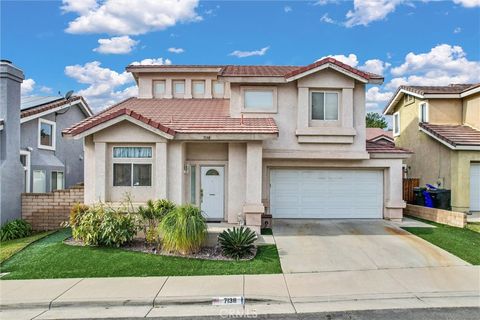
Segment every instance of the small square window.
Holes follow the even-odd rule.
[[[183,81],[174,81],[174,93],[178,95],[183,95],[185,92],[185,82]]]
[[[393,132],[394,136],[396,136],[400,135],[400,114],[397,112],[393,114]]]
[[[223,97],[224,95],[224,83],[216,81],[213,86],[213,92],[215,97]]]
[[[163,80],[153,81],[154,89],[154,97],[157,98],[161,98],[164,96],[165,92],[165,81]]]
[[[193,95],[196,96],[203,96],[205,92],[205,81],[193,81]]]
[[[274,101],[273,92],[272,90],[250,90],[246,89],[244,93],[244,106],[246,110],[272,110]]]
[[[428,121],[428,104],[426,103],[421,103],[419,106],[419,121],[423,123],[427,123]]]
[[[120,163],[115,163],[113,166],[113,185],[116,186],[131,186],[132,166],[130,163],[126,164]]]

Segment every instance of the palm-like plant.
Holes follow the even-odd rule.
[[[199,208],[189,204],[177,207],[172,211],[164,216],[159,226],[159,229],[162,235],[162,240],[163,248],[168,251],[177,252],[181,254],[189,254],[199,250],[206,237],[207,231],[207,226],[205,218],[203,217]]]
[[[253,253],[254,243],[257,238],[255,232],[248,228],[244,228],[243,226],[239,228],[228,229],[222,232],[218,237],[218,241],[222,249],[223,254],[226,256],[236,259],[236,260],[241,259]]]
[[[164,199],[159,200],[148,200],[145,207],[141,205],[138,209],[138,213],[144,222],[144,230],[145,238],[146,242],[151,244],[158,243],[159,237],[157,229],[158,225],[163,218],[164,217],[175,208],[175,204],[171,201]]]

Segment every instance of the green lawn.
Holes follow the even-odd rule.
[[[71,246],[63,244],[63,240],[70,236],[70,230],[62,230],[43,239],[33,244],[17,254],[3,264],[1,272],[11,272],[1,279],[31,279],[54,278],[93,277],[151,276],[175,276],[208,275],[249,274],[259,274],[282,273],[277,250],[274,245],[259,246],[256,258],[250,261],[214,261],[176,257],[161,256],[112,248],[102,248]]]
[[[420,237],[445,250],[474,265],[480,265],[480,233],[464,228],[453,227],[432,222],[419,219],[416,219],[435,226],[437,228],[404,227],[403,229]]]
[[[0,242],[0,263],[2,263],[6,260],[32,243],[52,233],[51,231],[47,232],[38,233],[28,237]]]
[[[262,228],[261,231],[261,235],[273,235],[273,232],[271,228]]]
[[[468,223],[466,228],[476,232],[480,233],[480,223],[478,222],[474,222],[476,223]]]

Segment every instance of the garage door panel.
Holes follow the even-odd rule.
[[[364,170],[338,170],[316,169],[301,170],[287,169],[271,170],[270,183],[271,187],[270,198],[271,212],[274,218],[381,218],[383,211],[383,175],[382,171]]]

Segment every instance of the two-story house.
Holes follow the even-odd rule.
[[[65,136],[85,140],[85,203],[122,201],[127,191],[137,203],[153,198],[168,198],[178,203],[192,203],[200,206],[208,219],[233,223],[245,221],[248,226],[260,227],[262,213],[269,213],[275,218],[374,218],[401,219],[405,204],[402,198],[402,162],[410,153],[392,146],[366,141],[365,114],[365,86],[370,83],[377,84],[383,82],[383,77],[355,69],[332,58],[326,58],[307,66],[275,66],[129,65],[126,70],[132,73],[139,87],[139,97],[125,100],[64,131]]]
[[[7,60],[1,60],[0,65],[1,99],[0,112],[0,152],[1,168],[0,191],[0,215],[2,223],[21,216],[21,203],[20,196],[22,192],[43,193],[66,188],[83,181],[83,146],[82,141],[68,140],[63,138],[61,133],[63,129],[93,115],[83,98],[76,96],[66,99],[60,96],[42,97],[21,97],[20,85],[23,80],[23,72]]]
[[[404,160],[408,176],[420,178],[421,185],[427,184],[438,185],[442,188],[451,189],[451,202],[452,210],[464,212],[475,211],[480,211],[480,84],[454,84],[446,86],[400,86],[395,94],[384,110],[384,114],[393,116],[393,132],[396,146],[408,148],[414,152],[413,157]]]

